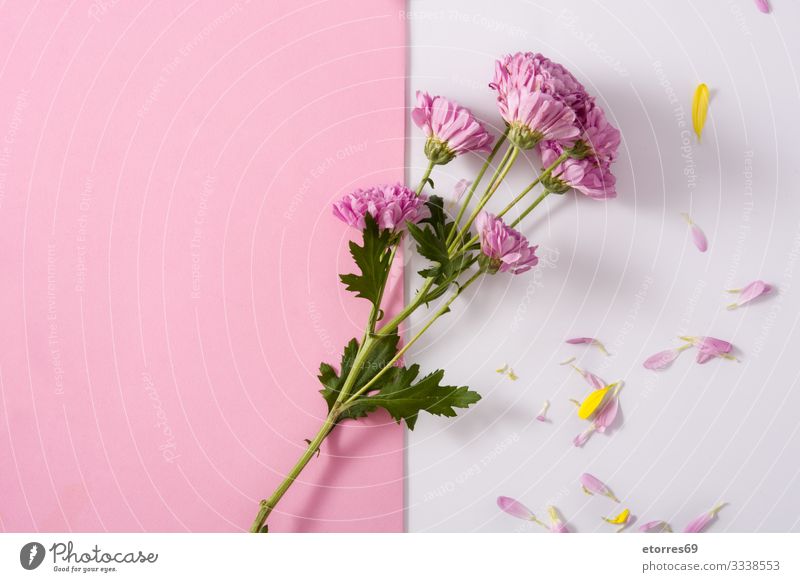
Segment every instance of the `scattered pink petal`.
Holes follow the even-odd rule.
[[[697,225],[694,222],[688,214],[682,212],[682,215],[690,226],[691,235],[694,243],[700,252],[706,252],[708,245],[707,239],[701,228]]]
[[[520,519],[531,521],[535,520],[535,516],[528,508],[518,501],[509,497],[501,496],[497,498],[497,504],[500,509],[506,513]]]
[[[709,512],[705,513],[691,521],[684,530],[684,533],[702,533],[712,522],[716,520],[718,512],[727,504],[725,503],[720,503],[712,508]]]
[[[454,185],[453,194],[454,200],[459,201],[462,197],[468,188],[473,182],[465,179],[461,179]]]
[[[596,429],[594,423],[591,423],[588,428],[578,435],[573,439],[573,445],[576,447],[582,447],[589,439]]]
[[[619,501],[607,485],[592,475],[587,473],[585,473],[580,476],[579,480],[585,493],[590,495],[599,494],[608,497],[619,504]]]
[[[566,340],[566,343],[576,345],[586,344],[595,346],[606,355],[610,355],[603,344],[598,340],[594,338],[588,337],[579,337]]]
[[[646,359],[644,363],[644,367],[651,370],[660,370],[669,366],[680,354],[684,350],[691,346],[691,343],[679,348],[664,350],[653,355]]]
[[[671,533],[672,531],[671,526],[666,522],[661,520],[657,520],[648,522],[639,527],[639,533]]]
[[[607,428],[613,424],[619,410],[619,399],[615,390],[615,392],[604,406],[596,415],[593,423],[596,427],[597,431],[601,433],[605,432]]]
[[[604,388],[606,385],[604,381],[597,376],[590,372],[579,368],[573,365],[573,369],[579,373],[590,385],[593,389],[598,390]]]
[[[553,506],[549,506],[547,509],[550,520],[550,524],[549,528],[552,533],[570,533],[566,525],[563,521],[557,509]]]
[[[708,336],[704,337],[681,336],[682,340],[691,342],[694,346],[698,348],[697,362],[702,364],[716,357],[727,359],[735,359],[730,353],[733,348],[732,343]]]
[[[755,0],[756,7],[757,7],[759,11],[765,14],[771,13],[770,12],[770,6],[768,2],[768,0]]]
[[[760,280],[757,280],[750,283],[741,289],[730,290],[727,292],[736,293],[740,293],[737,301],[728,305],[727,308],[731,310],[735,309],[759,297],[772,291],[772,286]]]
[[[549,400],[545,400],[539,413],[536,418],[537,420],[541,422],[545,422],[548,420],[546,416],[546,414],[549,408],[550,404]]]

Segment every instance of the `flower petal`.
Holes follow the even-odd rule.
[[[596,415],[594,420],[594,424],[596,427],[598,432],[604,433],[609,426],[614,422],[619,410],[619,399],[616,394],[612,394],[608,401]]]
[[[548,506],[547,510],[550,520],[550,528],[549,528],[552,533],[570,533],[568,529],[562,519],[557,509],[553,506]]]
[[[582,447],[589,439],[596,429],[596,428],[593,422],[588,428],[578,435],[573,439],[573,445],[576,447]]]
[[[687,345],[677,348],[662,351],[655,354],[646,359],[644,363],[644,367],[651,370],[660,370],[669,366],[680,354],[683,351],[691,346],[691,344],[687,344]]]
[[[710,511],[699,516],[690,522],[683,531],[686,533],[701,533],[716,519],[718,512],[727,504],[723,502],[714,506]]]
[[[739,294],[737,301],[727,306],[728,309],[735,309],[759,297],[772,291],[772,286],[760,280],[757,280],[750,283],[741,289],[737,290],[731,290],[728,292],[738,292]]]
[[[579,337],[566,340],[566,343],[574,345],[586,344],[593,345],[597,347],[606,355],[610,355],[603,344],[595,338],[587,337]]]
[[[671,533],[672,531],[671,527],[667,522],[660,520],[654,520],[646,523],[639,527],[638,531],[641,533]]]
[[[702,83],[698,85],[694,94],[692,105],[692,117],[694,130],[700,141],[706,119],[709,101],[709,91],[706,84]]]
[[[545,400],[540,411],[535,419],[541,422],[546,422],[547,420],[546,414],[549,408],[550,404],[549,400]]]
[[[708,242],[706,236],[702,230],[687,213],[682,213],[682,215],[690,227],[690,231],[694,245],[697,247],[700,252],[705,252],[708,248]]]
[[[755,0],[755,2],[756,6],[760,12],[767,14],[770,12],[770,6],[768,2],[768,0]]]
[[[589,495],[598,494],[608,497],[619,504],[619,501],[608,486],[594,476],[588,473],[585,473],[578,477],[584,491]]]
[[[630,510],[626,508],[616,516],[612,518],[603,517],[602,519],[607,522],[611,524],[621,525],[626,524],[630,516]]]
[[[453,196],[454,200],[459,201],[472,183],[473,182],[465,179],[460,179],[454,186],[453,192]]]
[[[518,501],[512,498],[504,496],[497,497],[497,504],[500,509],[506,513],[517,518],[530,521],[535,521],[535,516],[527,507]]]
[[[589,419],[605,402],[608,395],[611,389],[616,386],[612,384],[601,389],[595,390],[587,396],[581,404],[578,410],[578,416],[585,420]]]

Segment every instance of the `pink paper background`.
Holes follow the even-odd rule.
[[[330,216],[330,201],[350,188],[403,178],[405,36],[401,0],[115,2],[111,0],[45,3],[5,2],[0,13],[0,228],[4,275],[0,296],[0,530],[237,531],[250,527],[259,499],[269,493],[294,462],[326,413],[315,376],[320,359],[337,363],[342,344],[359,333],[367,305],[342,293],[336,273],[348,267],[347,241],[353,234]],[[273,531],[402,531],[402,430],[386,417],[338,430],[284,500],[271,523]]]

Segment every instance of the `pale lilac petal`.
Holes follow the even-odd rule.
[[[557,509],[553,506],[549,506],[547,509],[550,520],[550,524],[549,528],[552,533],[570,533],[566,525],[562,519]]]
[[[743,287],[739,292],[738,300],[734,303],[728,305],[728,309],[734,309],[747,303],[759,297],[772,291],[772,286],[760,280],[756,280]]]
[[[453,194],[454,200],[459,201],[472,183],[473,182],[465,179],[460,179],[455,185],[453,190]]]
[[[589,371],[583,370],[573,365],[572,367],[580,374],[584,377],[591,387],[596,390],[602,389],[606,386],[605,382],[597,376]]]
[[[506,513],[517,518],[529,521],[535,521],[535,516],[528,508],[518,501],[512,498],[504,496],[497,497],[497,504],[500,509]]]
[[[770,12],[770,6],[768,2],[768,0],[755,0],[755,2],[756,6],[760,12],[767,14]]]
[[[537,416],[536,419],[541,422],[545,422],[548,420],[546,414],[549,408],[550,404],[549,400],[545,400],[540,411]]]
[[[639,533],[669,533],[673,531],[670,526],[667,522],[660,520],[654,520],[646,523],[639,527]]]
[[[676,349],[669,349],[655,354],[646,359],[644,363],[644,367],[651,370],[660,370],[665,368],[671,364],[680,354],[682,350]]]
[[[593,422],[588,428],[578,435],[573,439],[573,445],[576,447],[582,447],[589,439],[596,429]]]
[[[701,533],[715,520],[719,511],[724,507],[725,503],[722,503],[715,506],[708,512],[701,515],[689,522],[684,530],[684,533]]]
[[[698,352],[697,355],[696,359],[697,363],[702,364],[703,364],[709,361],[715,357],[714,355],[709,353],[703,352]]]
[[[695,245],[701,252],[705,252],[708,247],[708,242],[704,233],[700,227],[696,225],[690,216],[683,212],[682,215],[690,227],[692,239]]]
[[[591,474],[585,473],[580,476],[579,480],[585,492],[589,494],[598,494],[608,497],[618,503],[619,501],[610,489],[610,488],[597,478]]]
[[[586,344],[591,345],[598,347],[604,354],[609,355],[604,345],[600,341],[595,338],[587,337],[579,337],[566,340],[566,343],[574,345]]]
[[[619,411],[619,398],[614,394],[603,407],[601,411],[596,414],[594,422],[598,432],[603,433],[612,425]]]

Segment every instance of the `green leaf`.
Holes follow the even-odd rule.
[[[444,374],[444,370],[438,370],[415,382],[419,372],[419,366],[415,364],[407,368],[401,367],[393,368],[376,383],[376,392],[368,396],[363,396],[350,405],[345,412],[354,417],[364,416],[379,407],[385,409],[398,423],[403,419],[410,430],[414,429],[420,410],[431,414],[449,417],[456,416],[456,408],[466,408],[480,400],[480,395],[464,386],[459,387],[440,384]]]
[[[363,231],[363,247],[352,240],[349,245],[351,254],[361,274],[352,274],[340,275],[340,279],[346,286],[347,290],[356,293],[357,297],[365,298],[378,307],[382,291],[388,277],[390,266],[390,248],[397,239],[391,230],[380,230],[375,219],[368,213],[365,218],[365,227]]]
[[[329,412],[338,398],[347,378],[358,358],[359,346],[357,339],[352,339],[345,347],[341,361],[339,374],[330,364],[321,363],[318,378],[323,386],[321,393],[328,405]],[[369,354],[359,366],[361,370],[356,379],[351,394],[371,380],[396,354],[399,338],[397,333],[373,338]],[[346,412],[341,418],[358,418]]]
[[[444,240],[438,237],[436,233],[429,227],[422,228],[408,221],[407,226],[409,232],[416,242],[418,251],[423,257],[436,262],[443,266],[449,262],[449,257]]]

